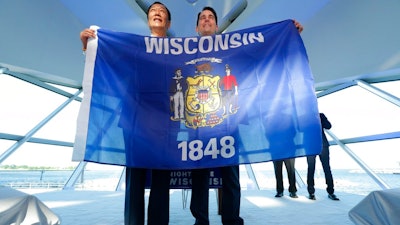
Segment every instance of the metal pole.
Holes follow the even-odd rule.
[[[374,172],[368,167],[366,163],[364,163],[355,153],[354,154],[350,148],[349,148],[344,144],[329,130],[325,130],[325,132],[329,134],[334,140],[350,157],[365,171],[366,171],[369,176],[383,189],[390,189],[390,186],[385,182]]]
[[[395,96],[380,89],[368,83],[361,80],[356,80],[354,81],[358,84],[357,85],[366,90],[369,91],[374,94],[400,107],[400,99]]]
[[[26,142],[41,128],[56,115],[78,96],[82,91],[83,90],[79,90],[70,98],[51,113],[43,120],[40,122],[22,138],[13,145],[2,154],[0,156],[0,164],[6,159],[23,144]]]

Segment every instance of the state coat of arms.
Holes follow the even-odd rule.
[[[235,114],[237,111],[237,104],[232,109],[232,105],[226,107],[226,100],[223,100],[227,93],[225,89],[227,85],[226,76],[221,79],[221,76],[210,74],[211,68],[210,64],[207,63],[196,66],[196,75],[186,77],[186,85],[178,81],[181,80],[181,71],[177,70],[179,76],[174,75],[175,82],[173,82],[175,89],[174,95],[171,98],[171,110],[174,111],[174,115],[170,119],[176,121],[180,120],[185,123],[186,127],[196,129],[200,127],[213,127],[223,122],[226,117],[230,114]],[[230,85],[235,88],[233,94],[233,95],[237,94],[237,84],[235,79],[234,81],[234,85]],[[228,80],[231,81],[234,76],[233,76]],[[186,88],[186,92],[182,90]]]

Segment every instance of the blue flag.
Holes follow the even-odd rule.
[[[143,168],[178,169],[207,168],[252,163],[319,154],[321,150],[321,128],[313,79],[304,45],[298,32],[291,20],[280,22],[212,36],[159,38],[97,29],[97,39],[89,41],[83,82],[84,96],[79,116],[73,159],[78,160]]]

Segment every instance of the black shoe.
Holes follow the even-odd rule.
[[[328,197],[332,200],[336,200],[337,201],[340,199],[334,194],[328,194]]]
[[[297,192],[290,192],[289,196],[292,198],[298,198],[297,194],[295,193]]]
[[[309,197],[307,197],[311,200],[316,200],[315,194],[309,194]]]
[[[283,196],[283,192],[279,193],[278,193],[274,196],[278,198]]]

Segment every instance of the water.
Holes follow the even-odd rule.
[[[360,170],[338,169],[332,171],[334,182],[335,191],[349,193],[366,195],[372,191],[383,189],[367,174]],[[274,170],[255,170],[254,172],[258,183],[254,184],[247,176],[246,171],[241,171],[241,183],[242,189],[255,189],[257,186],[261,189],[275,189],[276,185]],[[391,188],[400,188],[400,174],[386,171],[377,173],[378,176]],[[324,189],[326,188],[325,179],[323,171],[317,169],[314,176],[315,182],[315,188]],[[306,189],[307,170],[297,170],[297,183],[298,189],[304,188]],[[287,189],[289,185],[287,180],[286,171],[283,169],[284,187]]]
[[[4,170],[0,170],[0,185],[13,187],[16,188],[48,188],[46,187],[55,188],[59,188],[61,189],[68,180],[71,175],[73,171],[69,170]],[[104,170],[85,170],[83,176],[84,177],[80,176],[75,187],[75,188],[86,189],[113,190],[115,190],[122,171],[116,170],[112,170],[108,171]]]
[[[47,170],[43,171],[37,170],[0,170],[0,185],[18,188],[56,188],[61,189],[68,180],[73,171],[67,170]],[[334,179],[335,190],[341,192],[346,192],[356,194],[367,194],[374,190],[380,190],[381,188],[375,181],[364,172],[357,170],[336,169],[332,171]],[[76,189],[115,190],[121,175],[121,170],[85,170],[83,177],[79,178],[75,187]],[[275,189],[275,183],[274,170],[254,170],[258,185],[261,190],[266,189]],[[396,174],[392,172],[381,172],[377,175],[392,188],[400,188],[400,174]],[[241,170],[240,176],[242,189],[255,189],[257,186],[253,181],[249,179],[245,170]],[[315,177],[315,188],[325,189],[326,187],[323,170],[316,170]],[[297,179],[299,188],[305,188],[300,180],[306,181],[307,170],[298,170],[298,175]],[[288,187],[285,171],[284,169],[284,177],[285,187]]]

